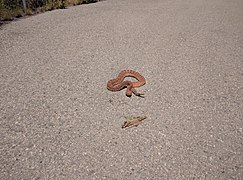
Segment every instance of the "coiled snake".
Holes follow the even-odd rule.
[[[118,74],[117,78],[109,80],[107,84],[107,89],[111,91],[119,91],[126,87],[127,87],[126,94],[128,97],[132,96],[132,92],[133,93],[137,96],[143,97],[144,94],[142,93],[138,93],[135,88],[143,85],[146,83],[145,79],[142,75],[135,71],[131,70],[123,70]],[[127,81],[122,81],[126,78],[124,77],[132,77],[137,79],[138,80],[137,82]]]

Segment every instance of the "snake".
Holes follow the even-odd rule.
[[[142,97],[143,97],[144,94],[142,93],[138,93],[135,88],[138,87],[143,86],[146,82],[144,77],[139,73],[133,70],[122,70],[115,79],[112,79],[107,82],[107,89],[111,91],[119,91],[125,88],[127,88],[126,92],[126,96],[131,97],[132,95],[132,93],[137,96]],[[138,80],[139,81],[134,82],[126,80],[127,81],[122,81],[127,77],[132,77]]]

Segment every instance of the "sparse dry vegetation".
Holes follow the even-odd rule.
[[[99,1],[100,0],[26,0],[26,15],[30,15],[38,13],[52,10],[57,9],[63,9],[69,6],[92,3]],[[21,17],[25,15],[24,9],[23,6],[23,0],[0,0],[0,20],[12,20],[15,18]]]

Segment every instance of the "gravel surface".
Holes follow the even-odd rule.
[[[26,18],[1,26],[0,33],[0,180],[31,179],[154,179],[165,179],[178,180],[187,179],[238,180],[243,179],[243,32],[243,0],[183,0],[107,0],[98,3],[73,7],[63,10],[57,10]],[[107,81],[115,77],[122,69],[132,69],[138,71],[145,77],[147,84],[137,90],[146,94],[146,99],[133,96],[129,98],[125,96],[125,91],[111,92],[106,89]],[[127,117],[144,115],[149,117],[137,127],[126,129],[120,128]]]

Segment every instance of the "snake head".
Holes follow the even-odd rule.
[[[132,91],[127,90],[126,92],[126,96],[129,97],[133,96],[132,95]]]
[[[132,94],[126,94],[127,97],[131,98]]]

